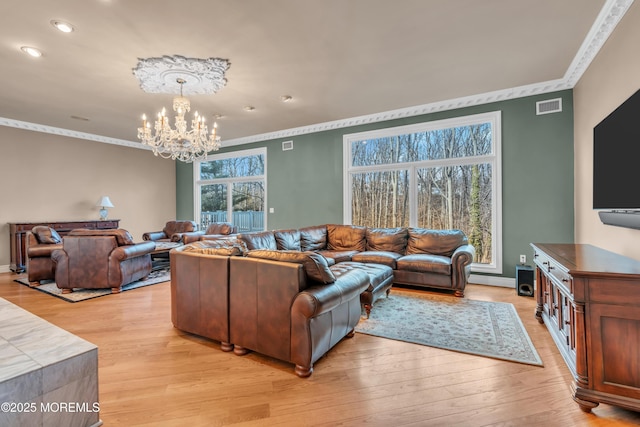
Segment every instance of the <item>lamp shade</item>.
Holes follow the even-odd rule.
[[[108,196],[102,196],[101,198],[96,205],[97,206],[105,208],[109,207],[110,208],[114,207]]]

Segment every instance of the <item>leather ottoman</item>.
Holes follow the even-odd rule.
[[[360,295],[360,301],[366,312],[366,317],[369,318],[373,303],[384,294],[388,296],[392,286],[394,278],[392,268],[388,266],[380,264],[348,261],[335,264],[329,268],[333,271],[345,271],[355,269],[366,272],[369,277],[369,285],[365,291]]]

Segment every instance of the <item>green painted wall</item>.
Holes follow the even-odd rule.
[[[324,223],[342,223],[343,213],[342,163],[343,135],[369,130],[501,110],[502,114],[502,128],[503,276],[514,277],[520,254],[526,254],[530,261],[532,254],[530,242],[574,242],[573,106],[571,90],[553,93],[365,125],[221,149],[224,152],[267,146],[267,205],[276,211],[268,216],[268,229],[294,228]],[[177,163],[177,218],[189,219],[193,217],[193,179],[192,164]],[[536,101],[562,97],[563,112],[537,116],[534,111]],[[294,140],[293,151],[281,151],[282,140]]]

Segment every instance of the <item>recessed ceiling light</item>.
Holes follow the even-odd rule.
[[[20,49],[25,53],[33,57],[40,57],[42,56],[42,52],[38,49],[33,47],[26,46],[22,46]]]
[[[251,106],[245,106],[243,109],[244,111],[251,112],[255,110],[255,107]]]
[[[76,29],[73,25],[63,21],[55,20],[50,21],[50,22],[54,27],[60,31],[66,33],[70,33],[72,32]]]
[[[290,95],[282,95],[280,98],[282,102],[286,103],[292,101],[293,99],[294,98]]]

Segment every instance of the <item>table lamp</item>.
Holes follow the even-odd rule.
[[[101,198],[96,205],[96,206],[100,207],[100,220],[106,220],[107,218],[108,213],[107,208],[111,208],[114,207],[108,196],[102,196]]]

